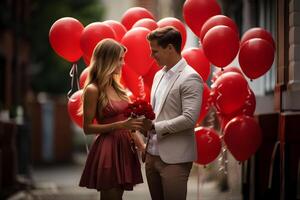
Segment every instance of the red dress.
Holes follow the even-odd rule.
[[[113,188],[120,188],[124,190],[133,190],[134,184],[143,183],[140,164],[137,153],[131,142],[130,131],[128,130],[123,130],[119,129],[114,131],[97,135],[96,138],[91,147],[88,155],[83,173],[80,181],[79,186],[101,190],[105,190]],[[123,115],[123,111],[127,108],[128,104],[126,101],[110,101],[103,110],[103,118],[101,121],[102,124],[116,122],[127,118]]]

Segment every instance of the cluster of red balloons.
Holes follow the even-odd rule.
[[[221,124],[221,128],[224,129],[228,121],[237,116],[244,114],[252,117],[255,111],[256,103],[255,95],[248,85],[247,81],[242,73],[239,68],[233,66],[229,66],[222,70],[216,72],[212,78],[213,83],[211,92],[212,104],[216,108]]]
[[[237,160],[242,162],[248,159],[256,152],[260,145],[262,139],[260,127],[253,116],[255,111],[256,103],[255,95],[249,87],[245,78],[241,71],[236,67],[231,66],[223,70],[217,71],[212,78],[213,82],[212,88],[210,94],[210,105],[213,105],[216,109],[221,125],[221,130],[223,131],[223,135],[222,139],[214,139],[214,141],[223,140],[227,148],[235,158]],[[204,136],[198,136],[203,134],[203,129],[199,129],[202,131],[196,131],[196,137],[198,152],[198,156],[197,163],[205,165],[214,160],[219,155],[220,149],[216,142],[208,144],[207,139],[205,141]],[[209,149],[206,145],[210,145]],[[212,130],[210,129],[206,134]],[[211,156],[212,153],[215,157]]]
[[[205,22],[201,28],[200,34],[198,37],[202,44],[204,52],[209,61],[217,67],[223,68],[228,66],[236,57],[238,53],[238,61],[243,72],[249,79],[255,79],[265,74],[271,67],[274,61],[275,49],[276,49],[274,41],[271,34],[264,29],[258,27],[250,29],[244,33],[240,42],[239,35],[238,29],[233,20],[226,16],[222,15],[216,15],[211,17]]]
[[[94,48],[98,42],[105,38],[113,38],[125,45],[128,50],[125,56],[126,65],[123,69],[122,81],[127,88],[137,97],[143,96],[150,101],[150,89],[152,85],[154,75],[159,69],[151,55],[150,47],[146,37],[148,33],[158,27],[173,26],[180,31],[182,38],[182,50],[186,41],[186,32],[185,25],[178,19],[171,17],[164,18],[156,22],[154,19],[153,14],[144,8],[139,7],[135,7],[127,10],[122,16],[121,23],[113,20],[109,20],[102,22],[95,22],[90,24],[85,27],[76,19],[69,17],[62,18],[56,21],[52,26],[49,33],[50,43],[56,53],[65,59],[70,62],[75,62],[82,57],[87,65],[89,65],[92,53]],[[210,64],[201,47],[184,51],[183,54],[187,61],[203,78],[206,82],[210,73]],[[220,12],[220,8],[216,2],[215,8],[207,9],[210,5],[204,2],[202,6],[204,12],[205,18],[202,18],[203,22],[208,18]],[[86,79],[88,70],[84,70],[80,76],[80,87],[82,88]],[[187,17],[192,13],[188,11],[184,11]],[[204,95],[203,102],[207,101],[207,95]],[[203,111],[199,120],[205,116]],[[186,9],[190,7],[187,2]],[[213,13],[214,9],[217,13]],[[206,104],[205,108],[209,107]]]
[[[270,33],[262,28],[253,28],[244,33],[240,42],[238,28],[234,21],[228,17],[220,14],[221,10],[219,4],[214,0],[186,0],[183,9],[183,15],[187,24],[199,39],[201,47],[183,51],[183,57],[197,70],[197,63],[202,71],[199,72],[205,81],[210,69],[206,67],[206,63],[210,64],[223,69],[212,75],[212,88],[207,98],[206,91],[204,87],[203,100],[199,122],[202,122],[203,113],[207,111],[203,107],[203,103],[206,107],[214,106],[216,110],[221,123],[221,127],[224,132],[224,143],[229,150],[237,160],[243,161],[249,158],[258,148],[261,142],[261,132],[259,126],[253,117],[256,104],[255,95],[248,85],[245,75],[251,79],[255,79],[265,74],[271,67],[273,63],[276,48],[275,43]],[[213,160],[218,155],[219,149],[218,145],[214,144],[214,149],[204,148],[206,140],[202,129],[196,133],[198,148],[198,157],[197,162],[200,164],[207,164],[209,160]],[[241,68],[230,66],[230,64],[237,56]],[[212,159],[208,159],[211,152],[214,152],[216,156]],[[207,136],[211,130],[205,130]],[[235,142],[237,142],[241,141],[238,146]],[[189,51],[193,53],[185,55]]]
[[[235,158],[240,161],[248,159],[257,149],[260,143],[261,139],[259,126],[253,118],[256,103],[254,93],[249,87],[244,75],[251,79],[255,79],[266,73],[272,65],[276,48],[272,35],[262,28],[254,28],[247,31],[240,41],[238,28],[232,19],[221,14],[221,9],[216,0],[186,0],[183,7],[183,16],[187,25],[199,39],[201,46],[196,48],[190,48],[182,51],[182,55],[190,66],[194,68],[200,75],[204,82],[208,80],[210,73],[210,64],[223,69],[211,76],[213,84],[211,89],[204,83],[201,111],[197,123],[200,124],[212,106],[216,108],[224,134],[224,142]],[[160,69],[156,62],[151,56],[151,50],[146,37],[150,32],[158,27],[173,26],[182,34],[182,50],[185,46],[187,33],[184,23],[174,17],[167,17],[156,21],[152,13],[142,7],[135,7],[129,9],[124,13],[120,22],[112,20],[92,23],[84,27],[78,20],[70,17],[61,18],[52,25],[49,34],[50,44],[57,54],[70,62],[75,62],[82,57],[85,63],[89,65],[93,50],[97,43],[105,38],[112,38],[123,44],[128,50],[125,56],[125,65],[122,70],[121,83],[132,92],[133,97],[143,98],[150,101],[150,91],[155,73]],[[201,128],[196,134],[198,149],[198,157],[197,162],[201,164],[207,164],[217,157],[221,148],[221,140],[215,131],[211,129]],[[78,115],[78,111],[82,90],[72,94],[68,104],[68,110],[71,118],[77,125],[82,126],[82,116]],[[80,75],[80,88],[83,88],[90,69],[86,68]],[[241,69],[229,65],[237,56]]]
[[[239,115],[231,120],[226,126],[225,128],[223,137],[219,136],[217,132],[214,129],[201,127],[195,132],[197,148],[197,160],[195,161],[199,164],[206,165],[213,161],[217,158],[220,153],[222,146],[222,140],[235,159],[241,162],[247,160],[257,151],[261,144],[262,140],[262,136],[261,129],[259,125],[254,118],[246,115]]]
[[[266,73],[271,67],[274,60],[275,49],[276,49],[274,41],[271,34],[262,28],[253,28],[245,32],[240,42],[239,37],[239,31],[237,26],[233,20],[226,16],[220,14],[221,10],[216,0],[186,0],[183,7],[183,15],[187,24],[194,33],[199,39],[202,45],[204,52],[210,63],[214,64],[217,67],[223,68],[229,65],[236,57],[239,51],[238,60],[243,72],[249,79],[255,79]]]

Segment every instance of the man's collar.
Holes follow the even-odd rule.
[[[166,68],[168,67],[164,66],[162,70],[164,71],[164,73],[168,72],[168,71],[172,71],[174,73],[178,71],[179,66],[180,66],[185,63],[186,63],[185,59],[183,58],[181,58],[176,64],[167,71],[166,72]]]

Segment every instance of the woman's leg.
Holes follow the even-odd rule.
[[[103,200],[122,200],[122,195],[123,197],[124,190],[123,190],[119,188],[111,188],[113,189],[105,190],[101,191],[100,194],[100,199]]]

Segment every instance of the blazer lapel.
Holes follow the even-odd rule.
[[[181,72],[187,64],[188,63],[184,62],[179,66],[178,65],[178,69],[177,69],[175,74],[174,75],[170,80],[164,94],[163,93],[162,100],[160,106],[156,115],[158,116],[160,113],[162,109],[164,104],[165,104],[166,98],[168,95],[175,82],[178,78],[179,77]]]

